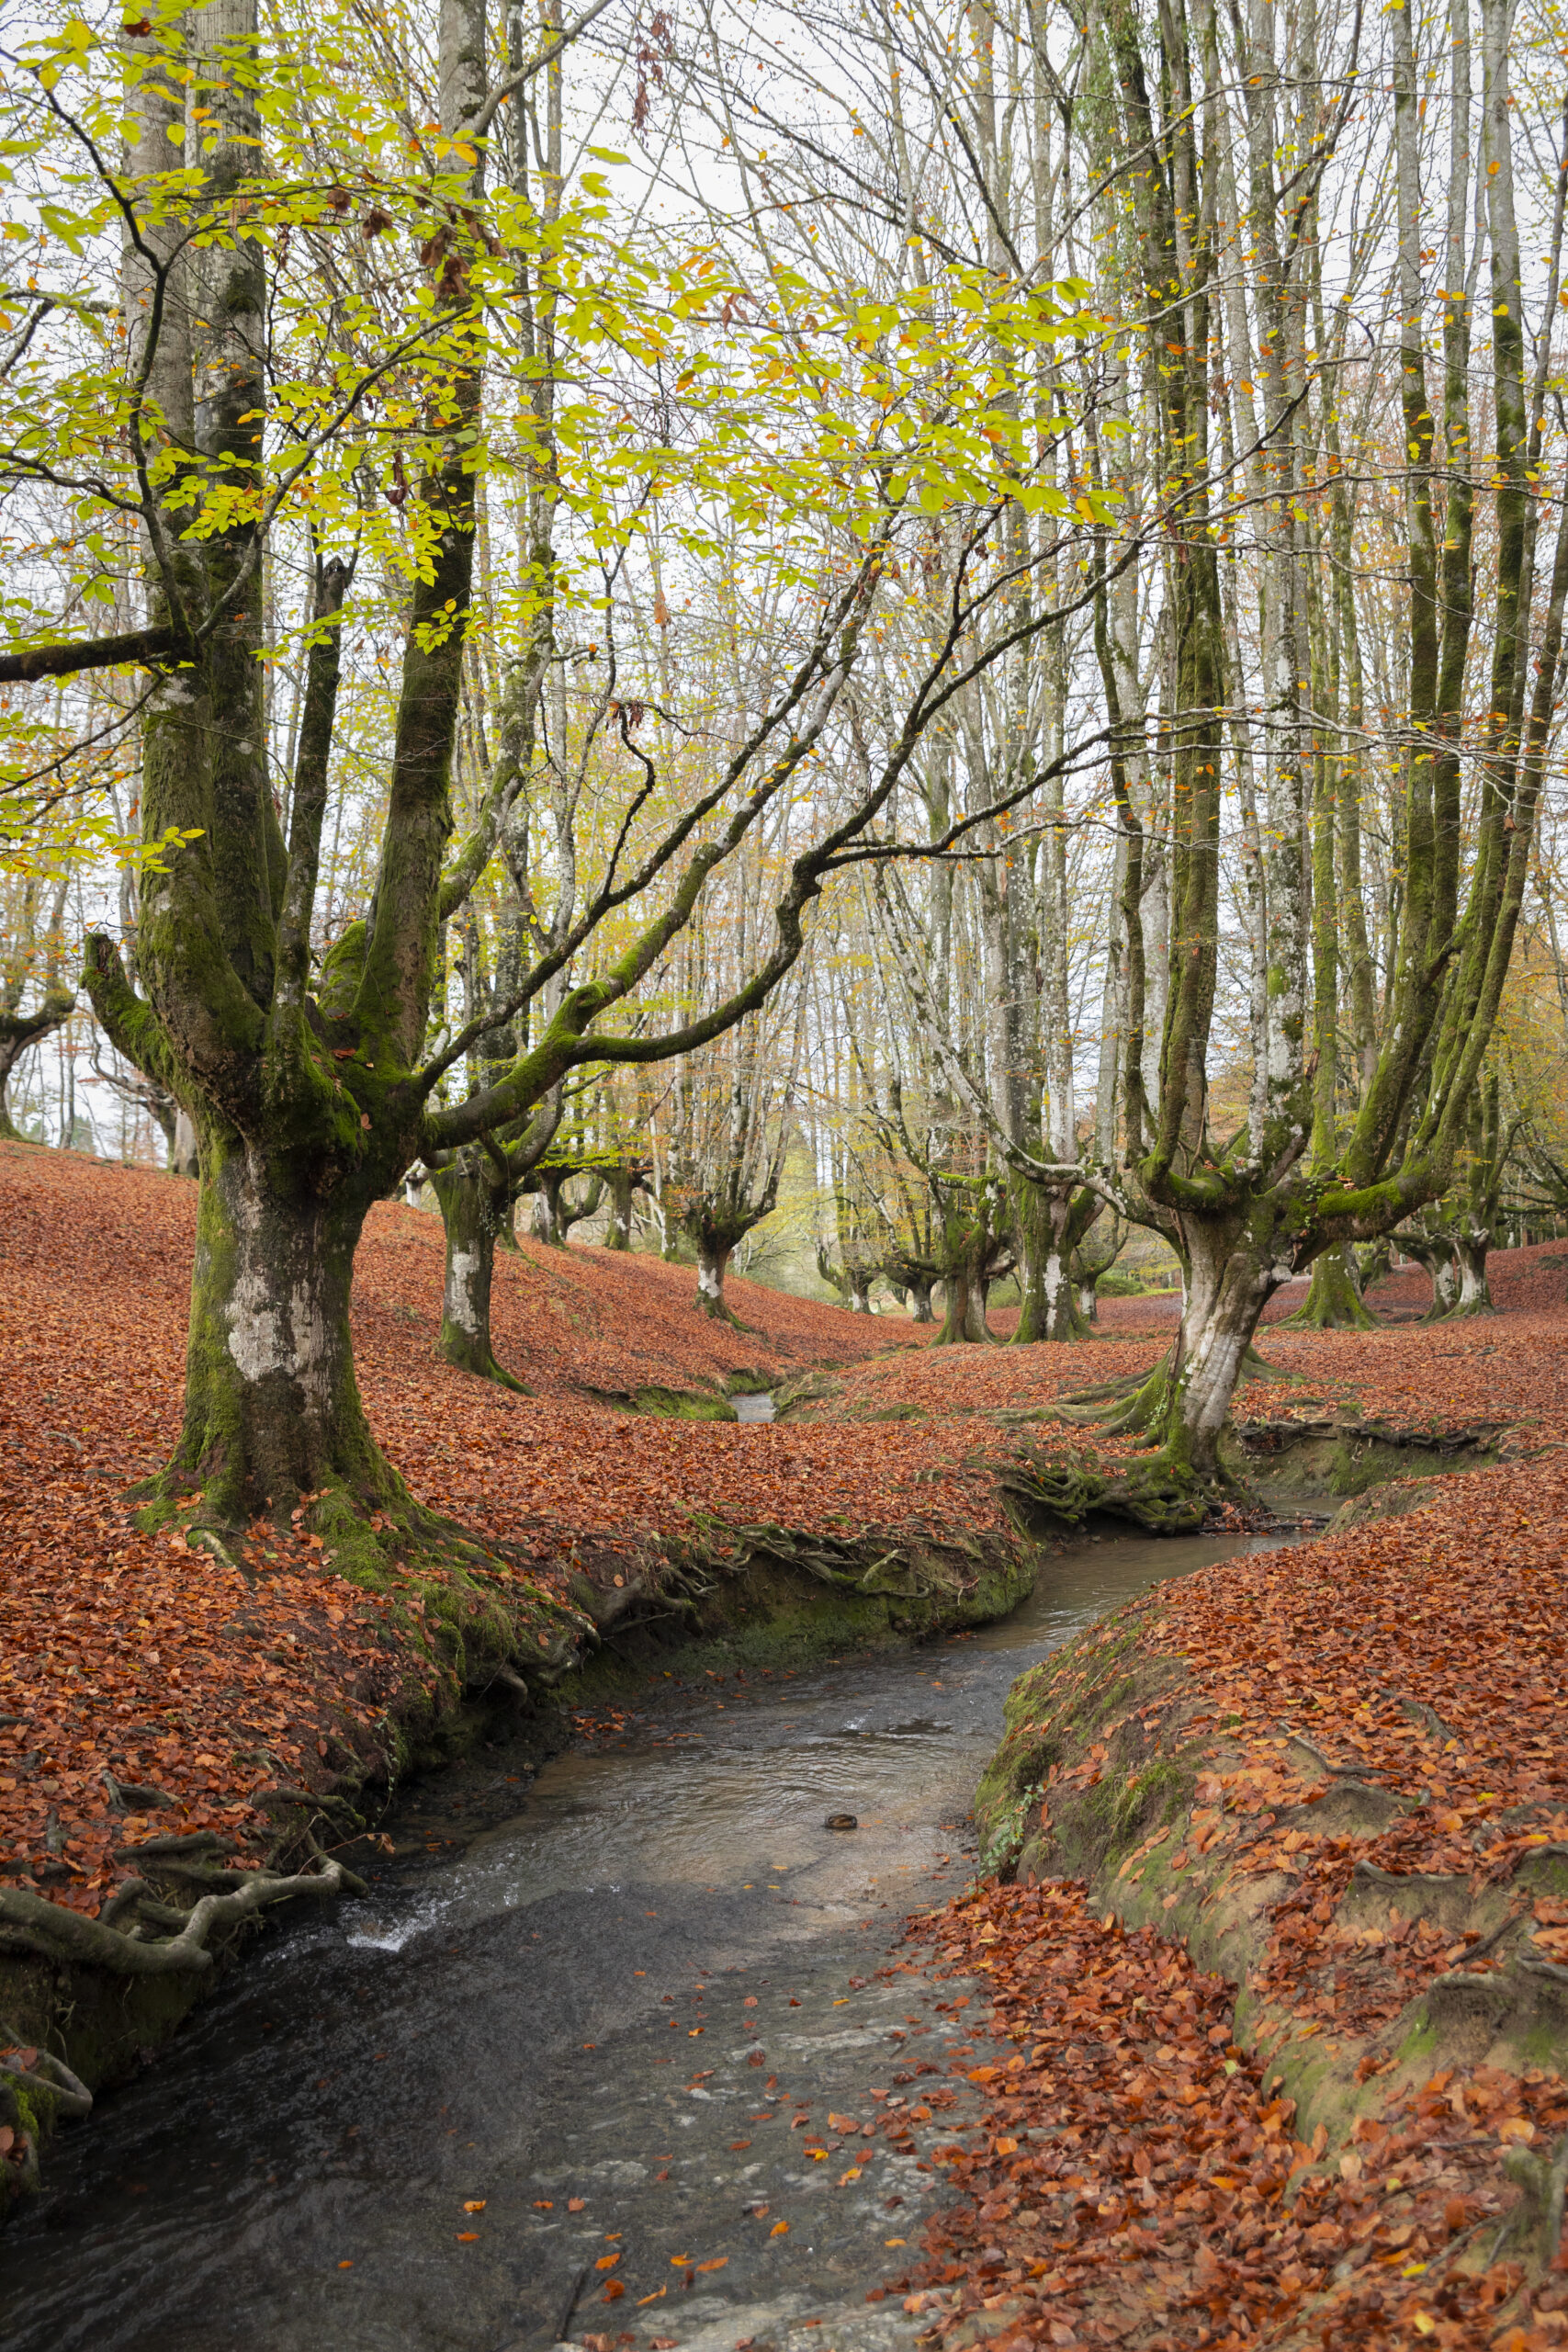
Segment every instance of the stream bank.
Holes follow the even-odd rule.
[[[1417,2335],[1454,2322],[1454,2344],[1491,2341],[1539,2303],[1562,2341],[1562,2179],[1568,2168],[1568,1760],[1562,1735],[1561,1660],[1568,1651],[1568,1479],[1554,1458],[1497,1472],[1429,1477],[1419,1501],[1396,1494],[1399,1514],[1350,1522],[1318,1542],[1169,1586],[1089,1629],[1021,1679],[1008,1697],[1008,1733],[983,1776],[976,1804],[987,1862],[1018,1901],[1015,1933],[1040,1935],[1032,1912],[1082,1888],[1088,1916],[1129,1939],[1156,1933],[1236,1989],[1228,2030],[1259,2072],[1300,2193],[1333,2190],[1345,2211],[1324,2218],[1315,2244],[1335,2258],[1320,2283],[1348,2326],[1360,2264],[1410,2258]],[[1459,2324],[1472,2309],[1495,2314],[1480,2336]]]
[[[729,2352],[738,2337],[876,2351],[916,2332],[898,2301],[867,2305],[942,2191],[931,2153],[966,2121],[973,2049],[961,2026],[976,1988],[904,1973],[903,1918],[961,1886],[975,1859],[964,1824],[1014,1674],[1153,1579],[1253,1547],[1247,1540],[1129,1540],[1095,1541],[1046,1559],[1034,1596],[1007,1622],[928,1645],[685,1680],[676,1661],[651,1668],[637,1709],[602,1714],[593,1742],[531,1772],[527,1756],[495,1745],[420,1789],[392,1820],[400,1847],[362,1902],[285,1926],[254,1951],[153,2069],[102,2102],[91,2127],[57,2142],[43,2194],[6,2233],[0,2327],[9,2351],[273,2352],[490,2352],[554,2343],[576,2293],[571,2329]],[[853,1834],[822,1826],[842,1810],[858,1818]]]

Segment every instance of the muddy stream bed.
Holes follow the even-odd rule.
[[[747,2337],[777,2352],[878,2352],[914,2336],[898,2295],[868,2306],[865,2294],[908,2267],[940,2183],[927,2158],[979,2105],[964,2075],[985,1992],[900,1972],[902,1918],[962,1887],[975,1862],[966,1814],[1014,1676],[1097,1616],[1161,1579],[1270,1540],[1104,1538],[1046,1557],[1033,1596],[1006,1623],[922,1649],[852,1656],[789,1676],[682,1684],[660,1670],[626,1733],[529,1770],[501,1747],[412,1792],[392,1824],[400,1849],[363,1899],[270,1932],[154,2065],[51,2149],[45,2196],[0,2239],[0,2342],[11,2352],[544,2352],[564,2335],[728,2352]],[[893,2146],[880,2120],[940,2090],[953,2095]]]

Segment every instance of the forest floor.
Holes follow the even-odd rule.
[[[1560,2074],[1568,2008],[1568,1744],[1562,1702],[1568,1610],[1568,1317],[1562,1249],[1495,1255],[1495,1318],[1353,1334],[1267,1333],[1278,1378],[1247,1385],[1244,1419],[1480,1437],[1505,1466],[1424,1481],[1416,1511],[1187,1577],[1043,1674],[1003,1751],[1018,1879],[993,1878],[914,1931],[936,1967],[994,1984],[997,2063],[968,2069],[996,2106],[985,2130],[937,2154],[954,2190],[922,2260],[894,2289],[945,2343],[1450,2346],[1534,2352],[1568,2343],[1562,2231],[1568,2095]],[[92,1910],[126,1867],[104,1772],[172,1798],[146,1826],[263,1842],[278,1779],[317,1786],[412,1672],[391,1596],[346,1586],[308,1535],[232,1569],[132,1528],[124,1490],[165,1459],[178,1427],[196,1188],[156,1174],[0,1145],[0,1506],[7,1538],[0,1592],[0,1879]],[[575,1574],[613,1585],[658,1547],[764,1523],[826,1538],[914,1528],[936,1537],[1007,1526],[994,1464],[1019,1442],[1109,1464],[1125,1446],[1048,1423],[1057,1393],[1151,1367],[1171,1335],[1173,1302],[1109,1301],[1093,1346],[1066,1351],[929,1348],[930,1331],[732,1283],[739,1331],[697,1316],[689,1271],[596,1250],[524,1248],[497,1266],[496,1350],[533,1393],[503,1396],[439,1364],[440,1223],[391,1205],[373,1216],[359,1261],[354,1316],[361,1386],[374,1430],[421,1499],[475,1528],[512,1563],[497,1577],[558,1606]],[[760,1428],[617,1410],[639,1388],[717,1392],[739,1373],[805,1386],[800,1414]],[[1408,1319],[1427,1296],[1418,1275],[1390,1283],[1373,1305]],[[1419,2007],[1435,1984],[1463,2030],[1429,2030]],[[1345,1791],[1382,1792],[1369,1819],[1345,1814]],[[1506,2005],[1529,1975],[1526,2028]],[[1213,1973],[1241,1981],[1247,2018]]]

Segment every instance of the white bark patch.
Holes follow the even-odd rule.
[[[449,1266],[446,1305],[446,1315],[469,1339],[477,1340],[480,1334],[480,1321],[475,1299],[475,1289],[479,1262],[478,1251],[458,1250],[452,1253]]]
[[[272,1294],[264,1277],[253,1268],[239,1275],[227,1308],[229,1352],[243,1376],[254,1385],[279,1374],[299,1385],[311,1398],[325,1403],[330,1396],[333,1351],[328,1320],[311,1286],[296,1283],[286,1304]]]
[[[228,1308],[230,1352],[243,1376],[254,1384],[288,1368],[282,1316],[259,1275],[250,1271],[238,1278]]]
[[[722,1293],[721,1277],[715,1262],[705,1258],[699,1258],[697,1272],[698,1288],[700,1295],[716,1302],[721,1299]]]

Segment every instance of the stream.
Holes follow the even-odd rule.
[[[868,2305],[866,2293],[909,2267],[939,2184],[926,2159],[980,2101],[950,2060],[971,2052],[963,2018],[983,1989],[899,1972],[901,1919],[961,1888],[974,1862],[966,1812],[1016,1674],[1149,1584],[1279,1538],[1089,1540],[1044,1560],[1033,1596],[1005,1623],[923,1648],[854,1655],[794,1674],[682,1682],[658,1666],[640,1712],[536,1772],[498,1747],[412,1792],[391,1824],[400,1848],[363,1900],[272,1930],[149,2069],[50,2151],[45,2192],[0,2240],[0,2343],[17,2352],[543,2352],[564,2336],[694,2352],[890,2352],[918,2332],[898,2294]],[[898,2144],[870,2124],[939,2091]]]

